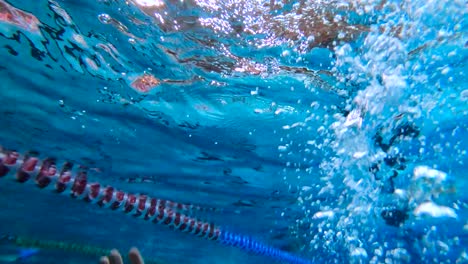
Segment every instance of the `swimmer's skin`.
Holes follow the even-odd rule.
[[[109,256],[105,256],[101,257],[99,264],[124,264],[122,257],[118,251],[114,249],[115,250],[112,250]],[[144,264],[144,261],[140,253],[137,248],[132,248],[129,252],[128,257],[130,261],[130,264]]]

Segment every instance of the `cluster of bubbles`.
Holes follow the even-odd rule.
[[[462,135],[468,130],[466,124],[449,128],[454,130],[448,133],[440,128],[443,120],[460,113],[466,119],[466,108],[463,104],[463,68],[455,62],[463,59],[463,51],[466,47],[466,37],[463,33],[463,13],[467,5],[461,1],[403,1],[399,2],[373,1],[364,1],[359,4],[355,2],[356,13],[374,16],[376,23],[359,43],[341,43],[334,48],[335,59],[333,69],[334,75],[340,83],[353,90],[341,110],[321,117],[321,124],[306,122],[308,127],[297,129],[296,133],[304,136],[306,142],[293,142],[300,147],[302,162],[291,161],[286,164],[291,168],[285,172],[287,182],[295,182],[299,177],[304,185],[300,190],[298,201],[304,212],[304,217],[297,220],[297,226],[293,230],[297,237],[310,243],[303,248],[312,252],[317,260],[329,262],[374,263],[409,263],[418,258],[432,263],[444,260],[462,262],[468,259],[456,232],[466,232],[466,223],[457,223],[463,227],[449,234],[446,221],[460,221],[459,214],[467,205],[456,198],[455,184],[451,176],[437,168],[443,166],[438,160],[445,153],[456,151],[450,162],[460,165],[467,156],[462,146],[466,143]],[[321,161],[312,161],[310,153],[319,151],[324,155]],[[288,157],[293,151],[283,147],[281,156]],[[334,108],[316,103],[311,108]],[[448,96],[452,98],[449,104],[443,98]],[[307,119],[315,119],[313,112]],[[382,11],[376,15],[375,10]]]

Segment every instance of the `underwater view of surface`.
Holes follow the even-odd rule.
[[[462,0],[169,0],[0,0],[0,263],[96,263],[114,247],[124,253],[136,246],[149,263],[468,263],[468,75],[468,1]]]

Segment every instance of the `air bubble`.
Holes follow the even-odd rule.
[[[108,24],[112,22],[112,17],[110,15],[103,13],[105,14],[100,14],[98,17],[99,21],[104,24]]]

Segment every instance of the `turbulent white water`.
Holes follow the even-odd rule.
[[[317,261],[338,262],[405,263],[443,261],[466,262],[466,252],[460,249],[466,228],[466,203],[461,190],[467,183],[461,177],[466,160],[466,122],[455,124],[446,123],[452,114],[466,121],[467,107],[461,97],[467,79],[464,72],[467,65],[456,63],[466,59],[466,3],[462,1],[405,1],[396,3],[376,1],[355,2],[357,14],[375,15],[376,24],[359,44],[342,44],[335,47],[334,76],[344,85],[358,87],[347,100],[342,113],[316,118],[311,114],[312,121],[298,133],[314,139],[317,134],[323,138],[293,143],[300,149],[304,164],[319,162],[319,169],[313,167],[304,169],[302,165],[288,163],[295,172],[286,174],[290,183],[297,176],[309,186],[302,187],[298,201],[304,211],[304,217],[298,221],[295,231],[298,236],[311,243],[305,248],[313,252],[328,252],[332,259],[317,257]],[[393,220],[403,211],[408,216],[396,227],[386,227],[383,215]],[[326,152],[321,161],[310,161],[307,154],[311,152]],[[315,103],[314,108],[331,107],[322,103]],[[444,162],[455,163],[461,170],[454,168]],[[393,158],[398,164],[390,165],[387,161]],[[382,138],[379,143],[375,135]]]

